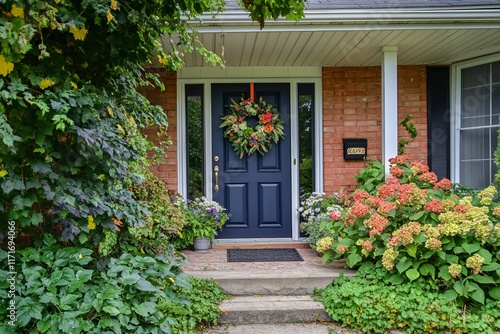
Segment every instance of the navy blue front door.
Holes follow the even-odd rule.
[[[249,98],[249,84],[212,84],[212,177],[215,185],[215,179],[214,168],[218,167],[218,191],[213,190],[213,199],[228,209],[232,216],[230,220],[219,234],[218,238],[292,238],[291,187],[291,158],[290,135],[290,89],[289,84],[255,84],[255,99],[262,97],[267,103],[277,107],[281,119],[285,121],[285,138],[274,144],[271,150],[264,155],[257,153],[240,158],[234,151],[229,141],[223,137],[223,131],[220,127],[222,115],[229,112],[228,106],[233,98],[236,102],[242,97]]]

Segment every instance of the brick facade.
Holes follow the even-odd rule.
[[[178,184],[177,149],[177,97],[176,72],[169,72],[159,69],[150,71],[154,73],[158,73],[165,87],[163,91],[159,88],[153,88],[149,87],[141,90],[141,92],[152,104],[161,106],[167,114],[168,122],[168,126],[167,135],[172,143],[168,148],[166,153],[159,164],[151,168],[152,172],[165,182],[170,190],[178,190]],[[159,141],[156,128],[151,128],[146,131],[147,136],[155,141]]]
[[[378,65],[371,67],[323,67],[323,125],[324,145],[323,149],[324,159],[324,191],[330,193],[342,189],[353,190],[355,183],[352,177],[367,164],[363,161],[344,161],[343,156],[343,149],[342,138],[368,138],[368,160],[381,160],[382,154],[382,133],[381,114],[382,110],[381,83],[381,69]],[[399,139],[406,139],[411,142],[405,147],[405,154],[409,155],[411,159],[427,162],[427,107],[426,66],[398,66],[398,124],[409,114],[413,117],[411,121],[415,126],[419,135],[412,141],[403,126],[398,129]]]
[[[381,160],[382,153],[381,94],[381,69],[378,65],[371,67],[324,67],[322,76],[323,84],[324,188],[325,192],[330,193],[342,189],[352,190],[355,185],[353,177],[367,163],[362,161],[344,161],[343,156],[342,138],[368,138],[368,160]],[[417,129],[418,137],[411,140],[406,130],[400,126],[399,131],[399,139],[406,139],[411,142],[406,146],[405,153],[412,159],[427,162],[427,105],[426,66],[413,65],[409,66],[398,66],[398,124],[409,114],[413,117],[411,121]],[[168,134],[172,142],[161,164],[152,168],[153,172],[166,182],[170,190],[177,190],[178,181],[177,158],[177,94],[175,73],[156,70],[165,86],[165,90],[149,88],[142,91],[152,104],[161,106],[167,113],[169,125]],[[146,134],[151,138],[156,138],[156,129],[149,129]]]

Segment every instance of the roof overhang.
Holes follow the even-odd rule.
[[[216,15],[203,15],[199,21],[188,22],[198,33],[203,44],[209,49],[223,55],[227,66],[371,66],[380,64],[380,53],[383,46],[388,45],[398,46],[398,64],[437,64],[444,65],[470,58],[500,52],[500,6],[467,6],[448,8],[386,8],[368,9],[306,10],[304,18],[298,22],[279,20],[266,22],[266,26],[261,30],[258,24],[250,20],[247,13],[242,10],[230,9]],[[185,60],[188,67],[207,66],[197,54],[187,54]]]

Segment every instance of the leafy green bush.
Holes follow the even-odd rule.
[[[385,268],[390,274],[390,281],[396,284],[424,277],[430,281],[436,281],[443,290],[446,300],[463,303],[471,301],[484,305],[487,299],[500,300],[500,265],[498,261],[500,257],[500,225],[497,224],[500,216],[500,203],[494,202],[495,187],[490,187],[471,196],[453,193],[452,183],[446,179],[439,181],[434,173],[430,172],[428,166],[418,162],[410,162],[406,156],[399,156],[390,160],[392,177],[376,186],[374,181],[370,184],[370,191],[357,189],[348,201],[348,208],[342,212],[342,217],[335,215],[336,220],[326,220],[321,223],[322,228],[330,231],[330,235],[339,235],[335,240],[328,236],[319,240],[317,244],[319,249],[324,252],[323,259],[327,261],[344,257],[349,267],[356,267],[367,261],[371,261]],[[384,179],[383,170],[377,165],[373,165],[360,172],[364,180],[374,180]]]
[[[319,293],[327,311],[334,321],[338,321],[347,326],[360,329],[367,333],[386,333],[393,329],[410,333],[463,333],[480,334],[497,333],[500,329],[500,309],[497,303],[490,300],[480,307],[472,308],[461,307],[455,303],[450,303],[431,280],[420,278],[412,282],[394,285],[384,268],[374,268],[373,264],[367,262],[358,272],[356,277],[349,278],[342,276],[334,281]]]
[[[173,332],[177,334],[183,334],[194,333],[196,329],[206,328],[216,324],[221,312],[217,305],[227,297],[213,280],[190,277],[189,282],[192,287],[188,289],[181,286],[177,286],[173,289],[178,295],[183,296],[191,302],[187,305],[176,305],[168,308],[168,312],[174,317],[177,323],[172,325]]]
[[[178,207],[174,203],[175,196],[170,193],[165,183],[149,171],[144,170],[145,179],[140,183],[134,183],[130,188],[134,195],[134,198],[146,204],[151,215],[144,215],[145,226],[132,227],[128,227],[128,231],[121,238],[120,242],[125,242],[130,245],[140,248],[147,252],[158,253],[163,251],[168,247],[169,241],[174,235],[179,235],[186,224],[186,219],[185,212]]]
[[[93,251],[89,249],[73,247],[61,248],[53,236],[45,235],[44,243],[39,249],[29,248],[19,251],[21,267],[17,274],[15,298],[17,317],[17,329],[8,324],[8,271],[5,251],[0,251],[0,260],[3,265],[0,271],[0,294],[2,298],[0,304],[0,332],[5,333],[138,333],[193,333],[199,323],[216,321],[217,313],[213,304],[225,297],[212,282],[194,281],[198,290],[193,290],[189,277],[180,270],[179,266],[183,260],[174,253],[173,247],[169,247],[166,253],[154,257],[143,255],[122,254],[119,258],[97,261],[92,257]],[[178,310],[190,310],[188,315]],[[207,293],[205,299],[200,293]]]

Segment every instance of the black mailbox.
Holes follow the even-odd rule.
[[[367,139],[359,138],[343,138],[344,158],[346,160],[365,160],[367,155]]]

